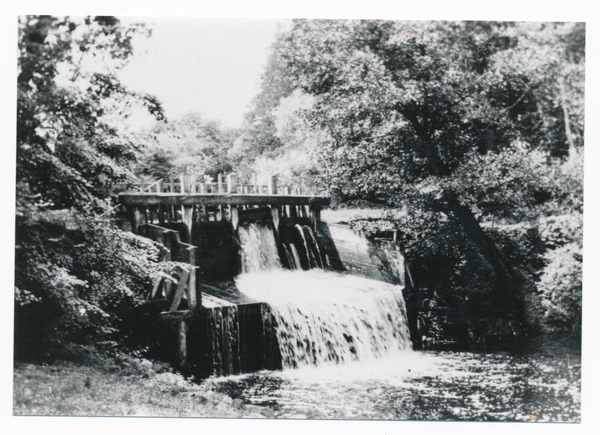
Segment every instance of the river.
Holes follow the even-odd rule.
[[[275,418],[298,419],[333,419],[446,421],[579,422],[581,394],[580,373],[580,360],[572,355],[561,358],[539,355],[534,356],[459,352],[427,352],[405,351],[391,357],[326,366],[308,366],[280,371],[264,371],[253,374],[208,379],[203,383],[206,388],[223,392],[252,404],[267,406],[273,409]]]

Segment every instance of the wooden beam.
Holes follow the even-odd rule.
[[[166,312],[160,312],[160,320],[164,322],[173,323],[178,323],[184,320],[191,318],[194,313],[190,310],[178,310],[180,311]]]
[[[181,274],[177,288],[169,311],[173,312],[177,310],[185,289],[188,284],[189,272],[185,269]]]
[[[330,201],[330,197],[305,195],[300,196],[276,195],[253,195],[237,194],[233,195],[225,194],[178,194],[164,193],[160,194],[154,193],[140,194],[130,193],[123,193],[119,195],[119,201],[126,205],[140,205],[140,206],[161,204],[178,206],[185,205],[254,205],[329,205]]]
[[[150,294],[149,294],[147,299],[150,300],[155,297],[156,294],[160,286],[164,279],[163,277],[159,277],[159,278],[155,283]]]

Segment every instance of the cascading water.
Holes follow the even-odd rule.
[[[277,249],[273,232],[269,227],[264,225],[251,224],[246,227],[242,226],[239,227],[239,237],[241,246],[242,272],[245,273],[281,269],[281,263]]]
[[[297,224],[293,227],[294,238],[295,241],[282,244],[286,257],[288,267],[293,270],[298,269],[310,269],[317,268],[324,269],[324,264],[315,235],[310,227]]]
[[[277,326],[276,331],[284,367],[289,368],[310,365],[336,364],[353,361],[373,359],[402,350],[410,349],[410,338],[406,318],[406,312],[400,287],[359,277],[318,270],[306,271],[289,271],[279,270],[266,273],[243,274],[237,278],[237,287],[251,298],[266,302],[272,307]]]
[[[252,224],[240,230],[244,273],[236,279],[238,289],[251,298],[268,303],[273,310],[273,316],[277,325],[276,332],[284,368],[312,365],[336,364],[353,361],[373,359],[411,348],[405,306],[400,287],[373,280],[316,269],[310,271],[282,270],[279,260],[272,257],[277,253],[274,235],[267,227]],[[296,229],[301,236],[304,250],[311,266],[323,268],[323,262],[316,240],[310,228],[297,225]],[[288,262],[292,256],[298,269],[300,265],[299,255],[292,243],[285,251]]]

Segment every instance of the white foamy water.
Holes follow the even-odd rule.
[[[242,271],[245,273],[281,269],[281,263],[272,230],[266,226],[252,224],[247,227],[239,226],[239,236],[241,245]]]
[[[405,306],[400,287],[360,277],[318,270],[301,271],[272,270],[268,272],[243,274],[236,279],[238,289],[251,298],[268,303],[273,309],[277,325],[276,331],[284,367],[291,368],[313,365],[319,366],[357,361],[370,360],[411,348],[410,337],[407,324]]]

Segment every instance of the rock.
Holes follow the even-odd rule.
[[[242,410],[246,408],[244,401],[238,398],[237,398],[233,400],[231,406],[232,408]]]
[[[25,388],[23,392],[23,395],[26,397],[28,397],[32,395],[33,393],[33,391],[29,388]]]
[[[147,360],[142,360],[139,365],[143,368],[146,369],[151,369],[153,368],[153,364],[151,361]]]
[[[157,373],[161,373],[166,372],[169,370],[170,366],[168,363],[166,363],[155,361],[152,365],[152,369]]]

